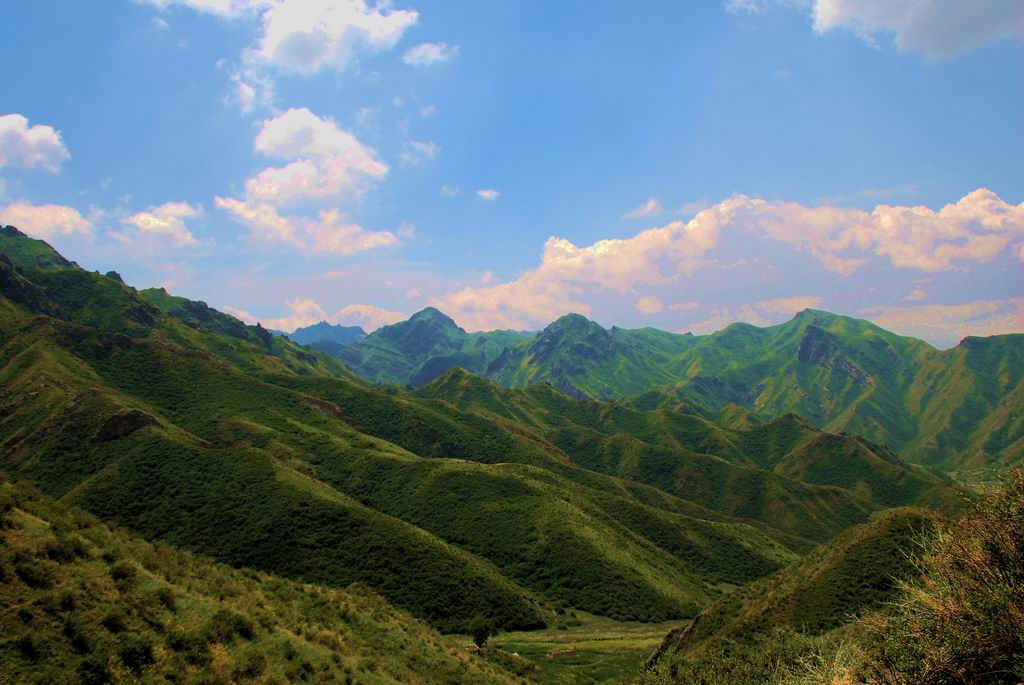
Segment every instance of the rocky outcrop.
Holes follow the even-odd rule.
[[[137,409],[127,409],[111,416],[102,424],[97,434],[97,439],[101,441],[109,441],[127,436],[146,426],[160,425],[154,416]]]

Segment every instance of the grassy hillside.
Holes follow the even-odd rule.
[[[544,625],[564,605],[618,618],[649,620],[690,616],[722,590],[774,571],[789,562],[808,542],[756,519],[717,512],[649,485],[586,469],[530,427],[355,381],[337,362],[279,338],[264,346],[259,329],[221,330],[231,322],[158,291],[145,300],[118,280],[74,269],[18,269],[6,264],[5,298],[0,299],[0,441],[5,472],[37,481],[46,491],[150,537],[170,542],[236,565],[250,566],[300,580],[341,586],[364,581],[399,606],[446,630],[465,628],[482,615],[505,629]],[[826,517],[822,534],[836,532],[876,506],[837,489],[837,495],[854,503],[855,516]]]
[[[363,585],[344,590],[296,583],[248,570],[234,570],[164,545],[154,545],[110,527],[83,512],[59,504],[24,485],[0,480],[0,622],[0,680],[7,682],[240,682],[481,683],[516,682],[513,677],[391,606]]]
[[[632,682],[638,685],[681,683],[787,685],[793,683],[869,683],[873,685],[915,685],[923,683],[962,683],[998,685],[1020,682],[1024,669],[1024,473],[1015,470],[973,502],[963,516],[949,522],[919,510],[901,509],[878,514],[868,525],[850,530],[783,571],[747,586],[708,607],[689,626],[671,631]]]
[[[434,382],[413,392],[415,396],[449,403],[465,411],[514,421],[560,449],[572,462],[587,469],[646,484],[725,515],[759,521],[790,534],[820,542],[848,526],[865,521],[869,513],[880,506],[926,505],[954,510],[960,502],[949,483],[924,470],[902,462],[887,449],[855,437],[823,433],[792,415],[744,431],[718,425],[696,414],[660,409],[643,412],[618,402],[577,401],[550,386],[540,385],[508,390],[461,370],[452,370]]]
[[[899,582],[916,576],[918,568],[913,552],[921,553],[920,541],[937,526],[937,517],[922,510],[898,509],[878,514],[868,523],[848,531],[782,571],[747,586],[710,605],[687,627],[670,633],[648,661],[637,681],[651,685],[682,682],[732,683],[798,682],[795,671],[804,670],[825,653],[833,659],[845,657],[844,635],[852,631],[856,617],[884,607],[899,594]],[[833,682],[814,679],[805,682]]]

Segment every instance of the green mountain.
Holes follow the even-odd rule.
[[[45,492],[141,534],[235,565],[338,588],[361,581],[400,607],[446,631],[464,629],[482,617],[505,629],[541,626],[567,607],[620,619],[659,620],[690,616],[723,591],[771,573],[811,547],[886,506],[871,487],[810,483],[760,467],[745,452],[743,432],[681,413],[577,401],[546,385],[515,392],[467,375],[465,381],[486,394],[513,393],[519,418],[441,397],[442,381],[416,395],[356,379],[338,360],[161,291],[136,291],[112,277],[22,256],[50,248],[9,230],[1,243],[0,320],[0,470],[38,483]],[[930,474],[901,465],[894,473],[920,485],[922,499],[951,502],[953,490]],[[396,349],[411,351],[420,337],[400,325],[383,337]],[[446,321],[435,315],[413,322],[433,331],[451,331]]]
[[[151,544],[44,496],[28,486],[0,479],[0,601],[4,611],[0,653],[0,680],[7,682],[244,682],[261,683],[306,681],[380,683],[439,682],[482,684],[518,682],[515,678],[463,649],[410,616],[396,610],[367,587],[357,585],[344,589],[305,585],[248,570],[242,572],[161,544]]]
[[[764,328],[738,323],[709,336],[679,335],[651,329],[607,329],[577,314],[565,315],[535,335],[501,332],[467,334],[439,311],[426,309],[409,320],[372,334],[343,353],[341,358],[357,375],[419,388],[456,365],[514,389],[545,382],[577,399],[623,400],[640,409],[669,408],[701,414],[722,424],[737,420],[741,426],[795,412],[824,431],[855,433],[897,452],[903,459],[955,471],[986,470],[1020,462],[1024,456],[1024,336],[1020,334],[966,339],[950,350],[940,351],[917,339],[898,336],[866,321],[807,309],[785,323]]]
[[[373,381],[417,386],[427,383],[451,368],[458,367],[482,373],[501,351],[522,339],[524,334],[513,331],[499,331],[470,334],[458,326],[451,318],[434,308],[429,307],[413,315],[408,321],[381,327],[356,344],[338,352],[337,356],[359,375]]]

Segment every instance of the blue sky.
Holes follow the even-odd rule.
[[[118,271],[136,287],[158,286],[285,330],[324,319],[372,328],[433,304],[470,329],[537,328],[561,314],[577,310],[604,324],[708,332],[735,320],[775,324],[807,305],[859,316],[946,347],[965,335],[1024,331],[1024,3],[1008,0],[952,5],[942,0],[741,0],[636,4],[591,2],[395,2],[384,6],[355,0],[112,0],[108,2],[13,2],[5,4],[0,99],[0,219],[46,240],[87,268]]]

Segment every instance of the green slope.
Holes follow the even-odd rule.
[[[954,510],[961,503],[949,483],[923,469],[902,462],[888,450],[855,437],[822,433],[798,417],[789,416],[746,430],[726,428],[695,414],[664,410],[640,411],[619,402],[577,401],[549,386],[541,385],[520,389],[505,389],[462,370],[455,370],[415,392],[415,396],[445,401],[465,411],[506,418],[559,448],[573,463],[587,469],[647,484],[725,515],[759,521],[790,534],[821,542],[845,527],[865,521],[869,512],[881,506],[926,505]]]
[[[163,545],[152,545],[37,493],[34,489],[0,479],[0,603],[4,628],[0,643],[0,678],[6,682],[240,682],[263,683],[308,680],[327,682],[403,683],[417,682],[486,683],[516,682],[515,678],[464,650],[406,614],[399,612],[363,585],[342,590],[299,584],[251,571],[238,571]]]
[[[806,667],[822,648],[835,660],[838,647],[814,638],[832,633],[857,633],[856,617],[883,608],[899,594],[899,582],[915,577],[919,570],[913,552],[921,553],[920,541],[938,525],[937,516],[918,509],[897,509],[875,515],[869,523],[851,529],[780,572],[749,585],[708,606],[688,627],[669,633],[647,663],[637,682],[656,684],[678,682],[747,683],[788,682],[785,668]]]
[[[482,614],[504,628],[537,626],[553,617],[553,607],[571,606],[615,617],[647,620],[691,615],[723,589],[769,573],[792,560],[807,542],[758,521],[729,517],[650,486],[581,468],[563,451],[524,425],[354,381],[337,362],[279,338],[265,345],[258,329],[224,330],[232,321],[156,291],[144,298],[118,280],[74,269],[19,269],[0,263],[4,297],[0,299],[0,469],[35,480],[47,491],[152,538],[169,541],[235,565],[251,566],[300,580],[335,585],[364,581],[398,605],[448,631],[465,627]],[[827,522],[832,533],[850,523],[843,517]],[[864,515],[873,507],[846,493]]]

